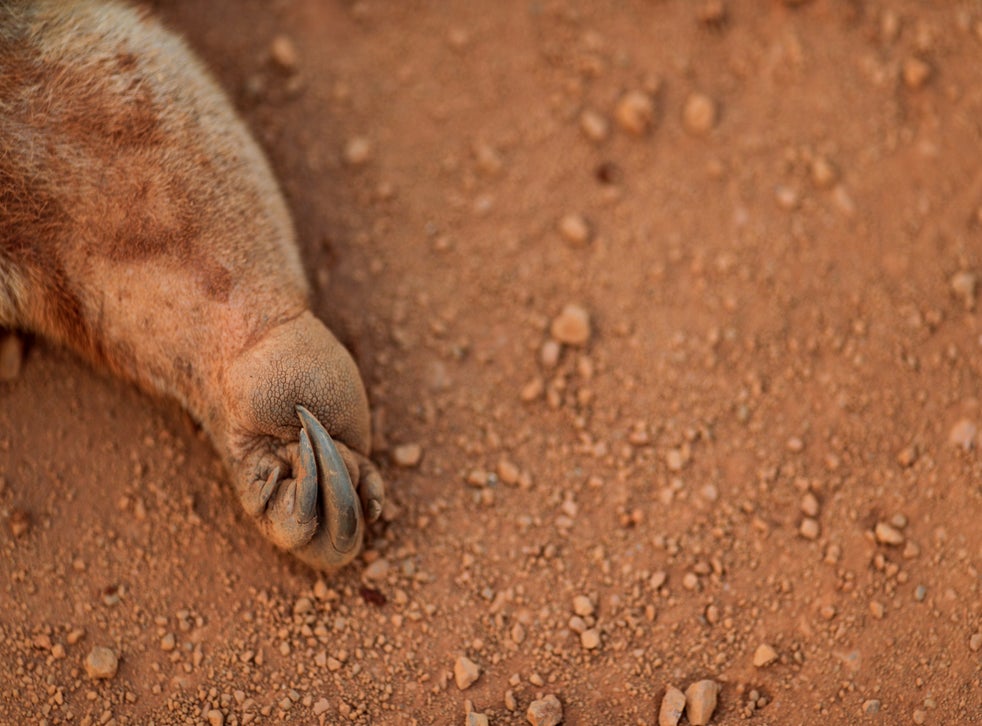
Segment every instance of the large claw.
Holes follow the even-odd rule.
[[[300,436],[297,482],[297,499],[295,513],[299,519],[316,515],[317,491],[323,491],[322,523],[309,543],[293,552],[300,558],[316,567],[339,567],[352,559],[361,545],[364,521],[359,497],[343,460],[331,437],[320,423],[305,407],[297,405],[296,410],[303,429]]]

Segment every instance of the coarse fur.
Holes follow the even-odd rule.
[[[231,470],[241,500],[275,544],[295,550],[310,534],[282,536],[254,490],[278,466],[286,474],[296,468],[297,404],[306,406],[338,441],[355,482],[371,472],[380,504],[380,484],[367,458],[370,442],[367,401],[358,371],[349,354],[308,309],[309,295],[288,211],[263,154],[219,88],[181,39],[164,29],[147,11],[100,0],[0,2],[0,326],[25,329],[71,348],[92,363],[153,392],[178,399],[206,429]]]

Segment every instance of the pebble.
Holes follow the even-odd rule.
[[[582,307],[576,304],[567,304],[557,317],[553,319],[550,329],[551,336],[561,343],[573,346],[581,346],[587,343],[591,334],[589,313]]]
[[[837,179],[837,174],[833,165],[825,157],[816,157],[811,164],[811,178],[814,186],[820,189],[827,189],[831,187]]]
[[[111,649],[100,646],[94,646],[86,657],[84,664],[85,670],[89,678],[96,679],[111,679],[116,675],[118,668],[118,659],[115,653]]]
[[[325,698],[321,698],[313,704],[313,712],[315,716],[319,716],[325,713],[330,709],[330,705],[329,701]]]
[[[916,90],[921,88],[929,81],[932,71],[930,66],[927,62],[915,57],[911,57],[904,61],[902,72],[903,81],[908,88],[912,90]]]
[[[778,185],[775,189],[775,197],[780,207],[786,210],[792,210],[798,205],[798,193],[794,188],[783,185]]]
[[[413,468],[419,465],[423,452],[422,446],[417,443],[409,443],[396,446],[392,452],[393,462],[398,466],[404,468]]]
[[[174,633],[167,633],[162,637],[160,641],[160,645],[161,649],[165,652],[169,652],[174,650],[176,646],[176,639]]]
[[[632,134],[640,136],[649,131],[654,122],[654,100],[650,95],[642,91],[631,91],[624,95],[617,104],[615,112],[615,117],[621,128]]]
[[[705,135],[715,126],[718,114],[716,102],[707,95],[700,93],[691,93],[684,103],[682,117],[684,127],[691,135]]]
[[[467,715],[466,726],[489,726],[489,721],[488,716],[482,713],[472,712]]]
[[[295,46],[290,38],[285,35],[277,35],[272,41],[269,48],[270,59],[283,70],[290,71],[295,70],[298,64],[298,55]]]
[[[207,712],[206,716],[209,726],[224,726],[225,721],[223,713],[217,709],[212,709]]]
[[[711,680],[703,680],[692,684],[685,691],[686,707],[686,714],[690,723],[694,726],[704,726],[708,724],[716,707],[720,685]]]
[[[562,706],[559,700],[555,695],[549,694],[543,698],[532,702],[529,706],[526,715],[528,722],[534,726],[557,726],[562,723],[563,717],[563,713]]]
[[[927,712],[922,709],[915,709],[912,715],[912,719],[914,723],[920,725],[925,723],[927,719]]]
[[[576,246],[581,246],[586,244],[590,240],[591,234],[591,230],[589,224],[583,216],[575,213],[571,213],[564,216],[559,220],[558,229],[562,237],[570,244]]]
[[[610,129],[608,120],[600,113],[590,109],[583,111],[580,117],[580,126],[581,130],[588,139],[595,143],[600,143],[608,138]]]
[[[976,275],[970,272],[964,271],[959,271],[952,277],[950,282],[952,291],[954,294],[962,299],[966,310],[970,311],[974,309],[978,281]]]
[[[366,137],[355,137],[348,141],[344,149],[343,156],[346,163],[352,166],[361,166],[370,160],[373,149],[372,144]]]
[[[582,647],[588,650],[592,650],[598,648],[601,642],[601,637],[599,631],[595,628],[591,628],[581,633],[581,643]]]
[[[685,709],[686,701],[685,695],[678,689],[673,686],[669,686],[662,700],[659,711],[658,726],[677,726]]]
[[[481,672],[479,666],[468,658],[464,656],[457,657],[454,667],[454,678],[458,689],[463,690],[467,689],[477,681]]]
[[[967,451],[971,450],[974,447],[977,434],[977,427],[974,422],[966,418],[963,418],[955,423],[949,433],[948,441],[951,445],[958,446]]]
[[[969,647],[972,652],[978,652],[982,647],[982,630],[971,635],[969,642]]]
[[[880,710],[881,706],[881,702],[876,699],[871,699],[864,701],[862,708],[864,713],[868,715],[877,714]]]
[[[814,540],[818,538],[820,534],[820,524],[816,519],[809,517],[804,517],[799,528],[799,534],[804,538],[810,540]]]
[[[878,522],[874,531],[876,540],[881,543],[893,546],[898,546],[904,543],[904,534],[887,522]]]
[[[561,345],[556,341],[551,339],[544,342],[540,352],[540,362],[546,369],[551,369],[558,365],[561,354]]]
[[[592,601],[589,597],[582,595],[578,595],[573,598],[573,612],[580,616],[585,617],[593,615],[594,611],[594,606]]]
[[[12,509],[8,522],[12,534],[16,539],[23,536],[31,529],[31,517],[29,513],[22,509]]]
[[[368,565],[362,572],[362,578],[366,581],[380,581],[385,579],[388,575],[391,568],[389,560],[383,557],[379,557]]]
[[[7,382],[12,381],[19,377],[22,366],[23,356],[23,341],[17,334],[7,334],[0,342],[0,382]]]
[[[806,492],[801,499],[800,508],[802,513],[809,517],[817,517],[820,510],[820,508],[818,500],[812,492]]]
[[[753,665],[758,668],[765,667],[773,663],[778,659],[778,655],[775,649],[768,644],[764,643],[756,648],[753,658]]]

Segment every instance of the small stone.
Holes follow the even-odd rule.
[[[16,538],[22,537],[30,530],[31,524],[31,515],[25,510],[16,508],[11,511],[8,522],[12,535]]]
[[[623,96],[618,103],[615,110],[615,117],[621,128],[630,133],[639,136],[649,131],[654,122],[654,99],[648,94],[641,91],[631,91]]]
[[[706,0],[697,11],[697,18],[699,22],[711,28],[719,28],[726,22],[726,8],[722,0]]]
[[[956,296],[961,298],[966,310],[970,311],[974,309],[978,282],[976,275],[970,272],[964,271],[960,271],[951,278],[951,287],[952,291]]]
[[[977,434],[977,427],[974,422],[965,417],[954,424],[949,433],[948,439],[950,444],[961,448],[966,451],[970,451],[974,447]]]
[[[869,602],[869,608],[871,615],[875,618],[879,620],[885,618],[885,608],[883,604],[879,602],[874,600]]]
[[[385,579],[388,575],[391,568],[389,560],[383,557],[379,557],[368,565],[362,572],[362,576],[363,580],[368,581],[377,582]]]
[[[167,633],[160,639],[160,647],[165,652],[170,652],[174,650],[176,646],[176,639],[174,633]]]
[[[270,60],[282,69],[288,71],[294,71],[298,64],[298,54],[292,41],[288,36],[280,34],[276,36],[271,43],[269,49]]]
[[[212,709],[207,712],[206,716],[209,726],[224,726],[225,721],[223,713],[217,709]]]
[[[22,366],[23,356],[23,341],[18,335],[11,333],[0,339],[0,382],[9,382],[14,380],[19,377]]]
[[[912,719],[915,724],[919,725],[926,723],[927,717],[927,712],[922,709],[915,709],[912,715]]]
[[[662,700],[659,711],[658,726],[677,726],[685,709],[686,701],[685,695],[678,689],[673,686],[669,686]]]
[[[594,605],[592,601],[589,597],[582,595],[578,595],[573,598],[573,612],[580,616],[585,617],[593,615],[594,611]]]
[[[969,642],[969,647],[972,652],[978,652],[982,647],[982,630],[971,635]]]
[[[293,608],[293,613],[296,615],[303,615],[309,613],[314,609],[311,599],[307,597],[300,597],[295,602]]]
[[[909,468],[917,461],[918,455],[917,445],[911,444],[900,451],[897,456],[897,461],[900,466],[904,468]]]
[[[118,668],[118,659],[115,653],[111,649],[100,646],[94,646],[86,657],[84,665],[88,677],[94,679],[111,679],[116,675]]]
[[[711,680],[704,680],[691,684],[685,691],[686,705],[686,714],[690,723],[694,726],[704,726],[708,724],[716,707],[719,690],[719,684]]]
[[[533,701],[529,706],[526,715],[528,722],[533,726],[557,726],[562,723],[563,717],[562,705],[559,700],[555,695],[549,694],[542,699]]]
[[[497,470],[497,474],[502,483],[509,485],[514,485],[518,483],[521,475],[521,472],[518,466],[508,459],[502,459],[498,461]]]
[[[481,672],[479,666],[468,658],[464,656],[457,657],[454,667],[454,678],[458,689],[463,690],[467,689],[477,681]]]
[[[346,143],[343,154],[344,161],[351,166],[361,166],[370,160],[373,149],[372,144],[366,137],[355,137]]]
[[[581,346],[587,343],[591,334],[589,313],[581,306],[574,304],[567,304],[557,317],[553,319],[550,329],[551,336],[561,343],[573,346]]]
[[[784,185],[780,185],[775,188],[775,197],[780,207],[786,210],[793,210],[798,204],[798,193],[794,188]]]
[[[551,369],[558,365],[561,354],[561,345],[556,341],[551,339],[544,342],[540,352],[540,361],[544,368]]]
[[[330,709],[330,705],[329,701],[325,698],[321,698],[313,704],[313,712],[315,716],[319,716],[325,713]]]
[[[862,706],[863,712],[868,715],[872,715],[878,713],[881,707],[881,702],[877,699],[870,699],[865,701]]]
[[[911,57],[904,61],[902,72],[903,81],[908,88],[912,90],[916,90],[922,88],[928,81],[932,73],[932,70],[929,64],[921,59],[915,57]]]
[[[584,649],[591,650],[598,648],[601,643],[601,637],[599,631],[595,628],[591,628],[581,633],[581,644]]]
[[[576,246],[581,246],[589,242],[591,235],[591,230],[589,224],[583,216],[575,213],[571,213],[564,216],[559,220],[558,229],[562,237],[570,244]]]
[[[809,517],[817,517],[819,513],[820,507],[818,500],[812,492],[806,492],[803,496],[801,500],[800,506],[802,513]]]
[[[470,712],[467,716],[466,726],[489,726],[489,720],[486,714],[475,712]]]
[[[699,136],[706,134],[715,126],[718,112],[715,101],[707,95],[700,93],[693,93],[688,96],[683,107],[682,119],[684,128],[691,134]]]
[[[811,164],[811,178],[814,185],[820,189],[827,189],[831,187],[837,179],[837,174],[833,165],[825,157],[816,157]]]
[[[408,443],[395,446],[392,452],[393,463],[402,468],[413,468],[419,465],[423,452],[422,446],[417,443]]]
[[[753,665],[758,668],[766,667],[778,660],[778,654],[774,648],[768,644],[764,643],[756,648],[753,658]]]
[[[816,519],[809,517],[805,517],[802,521],[799,528],[799,533],[804,539],[813,540],[817,539],[820,534],[820,524]]]
[[[887,522],[880,522],[876,524],[874,532],[876,540],[880,543],[895,546],[901,545],[904,541],[904,534]]]
[[[581,130],[588,139],[595,143],[603,142],[609,135],[609,122],[601,113],[588,109],[583,111],[580,117],[580,126]]]

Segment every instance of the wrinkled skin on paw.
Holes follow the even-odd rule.
[[[364,520],[373,521],[380,515],[384,492],[380,475],[367,457],[370,446],[369,408],[360,375],[349,353],[320,321],[307,312],[273,329],[226,368],[224,376],[224,404],[228,421],[223,446],[236,489],[247,513],[254,517],[263,533],[277,545],[318,569],[334,569],[350,561],[360,550]]]

